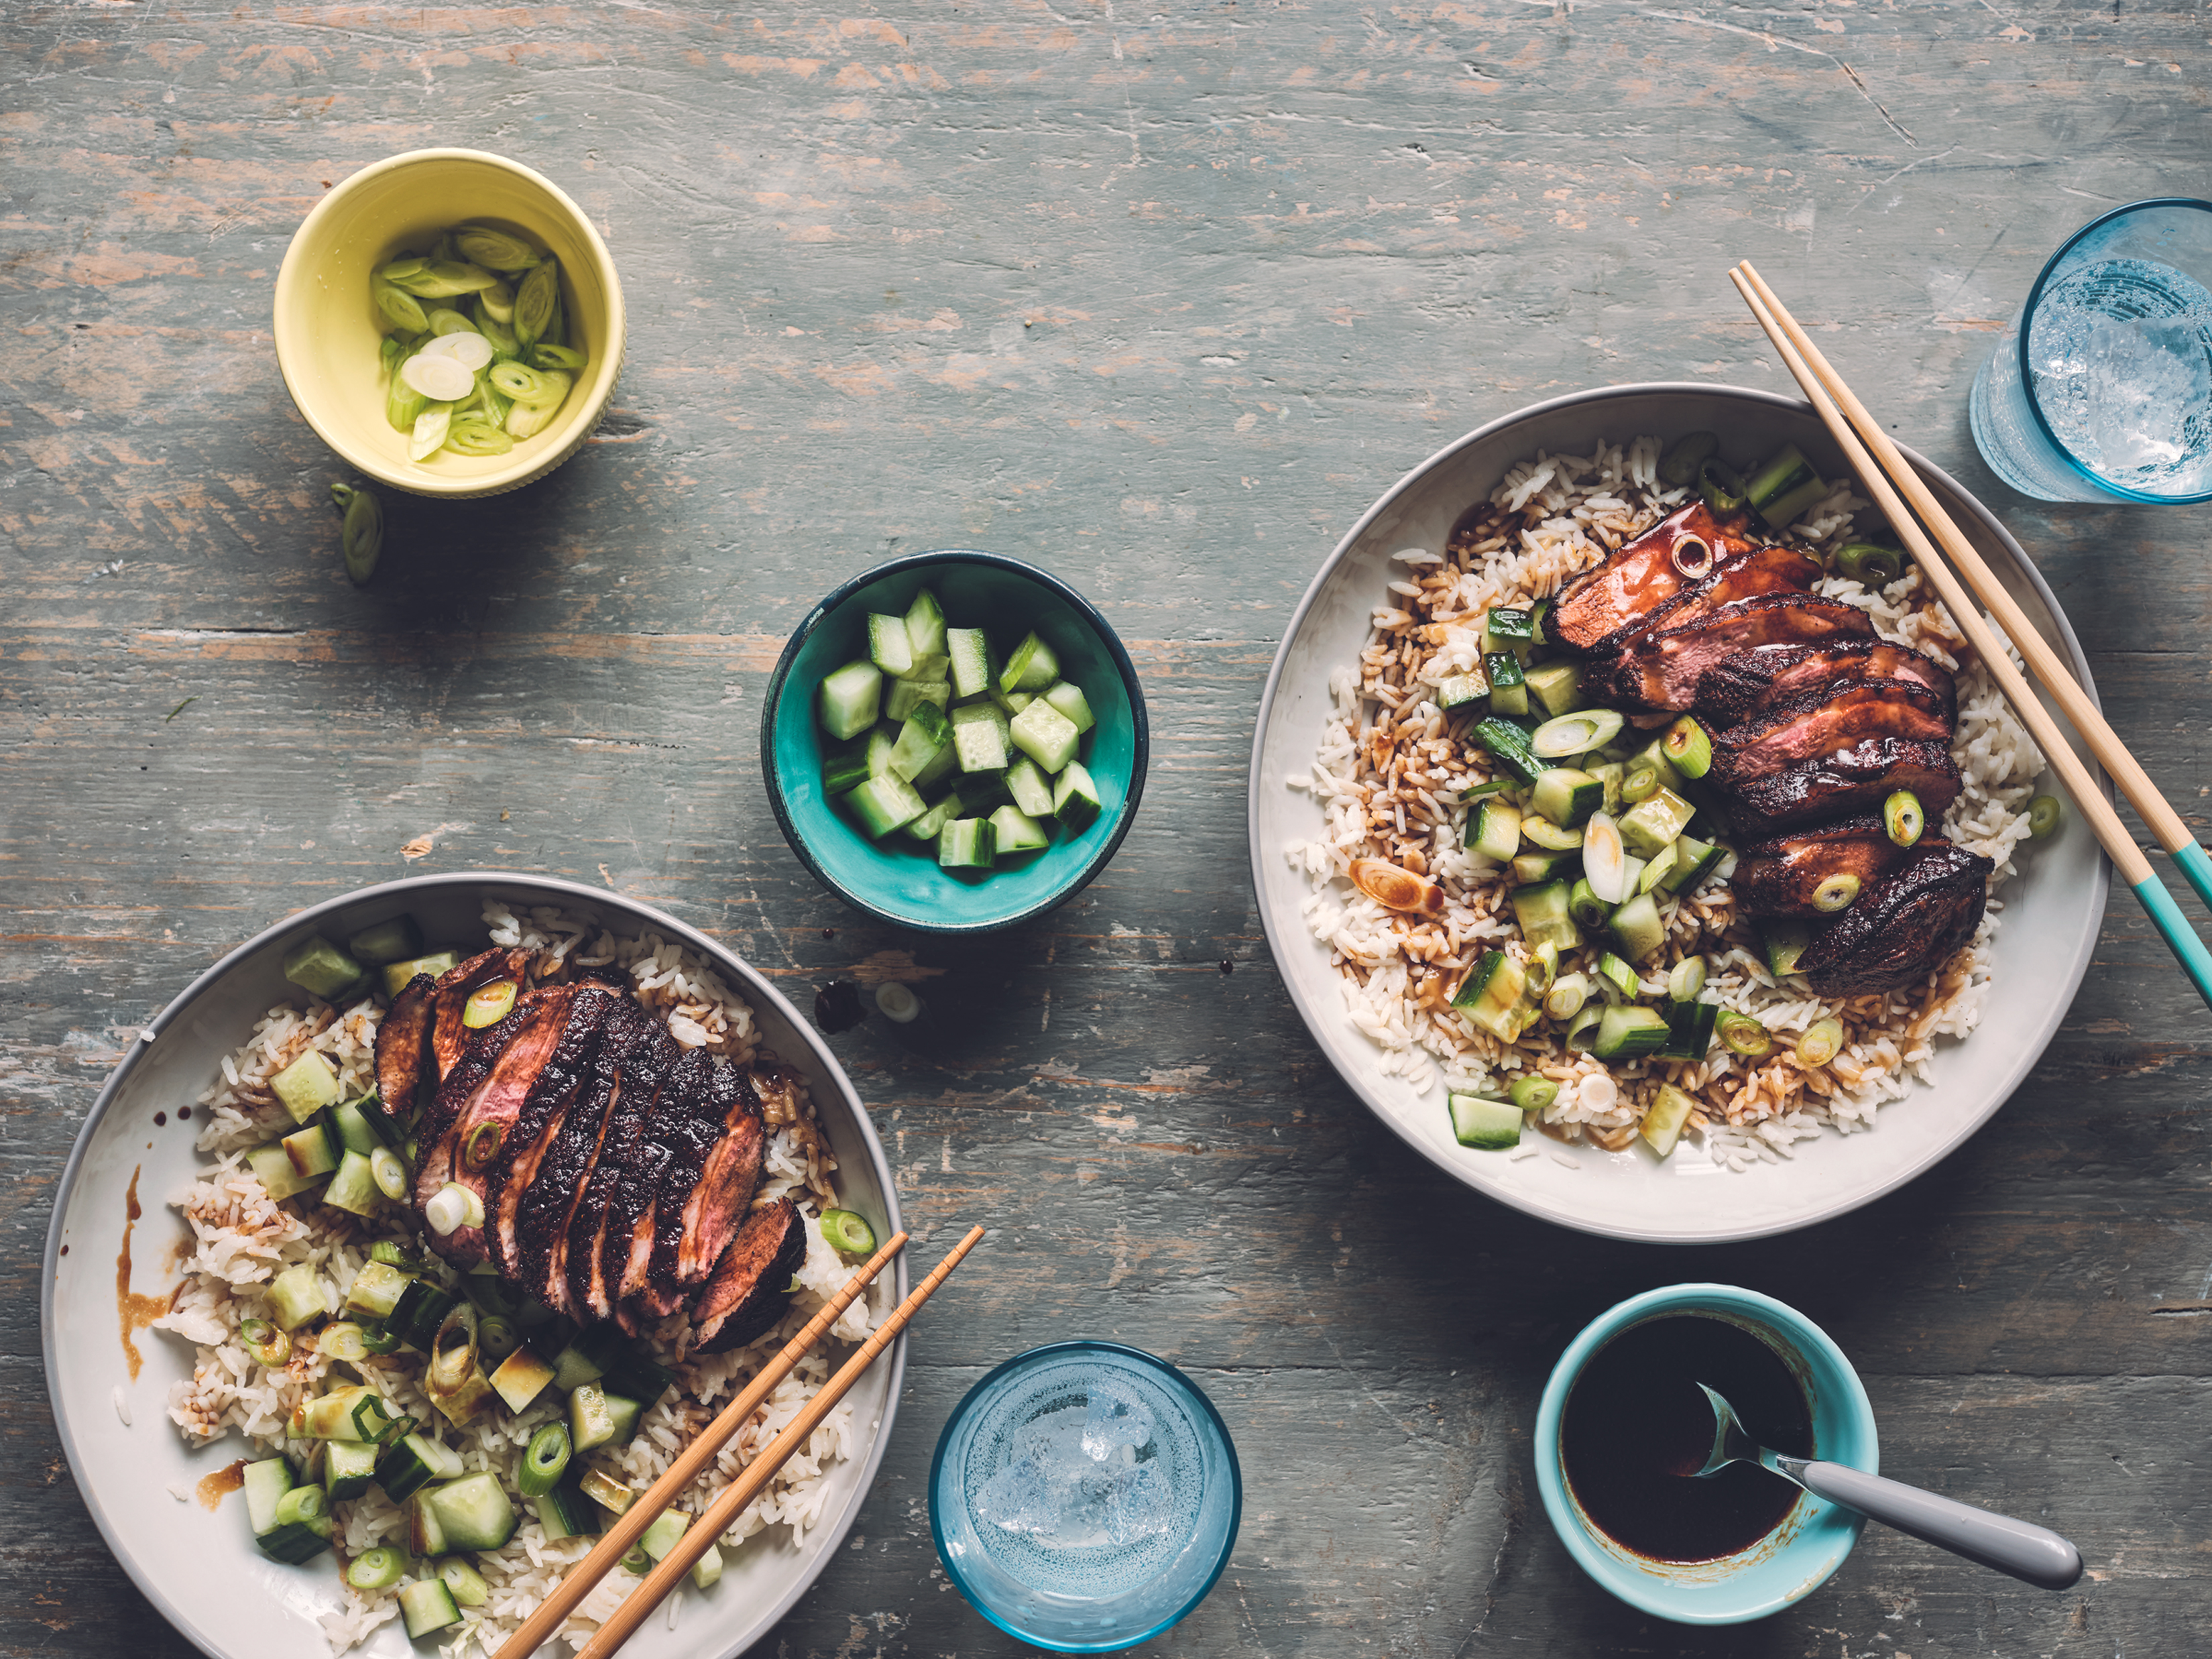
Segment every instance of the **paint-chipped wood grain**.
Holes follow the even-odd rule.
[[[982,1366],[1071,1330],[1118,1336],[1176,1358],[1214,1392],[1246,1452],[1249,1504],[1235,1562],[1211,1601],[1150,1652],[1195,1656],[2185,1654],[2203,1649],[2202,1423],[2212,1288],[2204,1012],[2125,898],[2051,1054],[1989,1131],[1916,1187],[1806,1236],[1748,1248],[1662,1253],[1561,1235],[1462,1194],[1379,1132],[1316,1055],[1270,972],[1243,864],[1243,780],[1254,704],[1287,615],[1319,557],[1395,477],[1457,433],[1548,393],[1632,379],[1784,383],[1720,273],[1753,256],[1872,403],[2008,517],[2061,595],[2119,729],[2194,818],[2212,817],[2205,513],[2043,509],[1991,484],[1965,432],[1966,386],[2047,251],[2105,205],[2203,189],[2212,31],[2201,5],[1919,4],[1048,7],[1011,1],[853,15],[617,3],[515,8],[17,5],[0,24],[0,1172],[19,1200],[0,1236],[0,1651],[122,1658],[186,1651],[122,1577],[75,1496],[48,1419],[33,1328],[40,1245],[62,1155],[128,1034],[226,947],[301,904],[410,869],[548,869],[652,899],[732,943],[801,996],[835,971],[911,979],[929,1015],[838,1039],[882,1128],[918,1226],[985,1218],[1000,1232],[918,1326],[899,1434],[851,1546],[763,1652],[912,1657],[1013,1653],[948,1589],[929,1548],[922,1486],[936,1428]],[[1152,698],[1156,749],[1144,816],[1106,877],[1060,915],[989,945],[939,945],[863,925],[814,887],[780,842],[761,797],[754,737],[766,669],[811,600],[870,560],[948,544],[1003,548],[1078,581],[1129,639]],[[1527,1441],[1544,1371],[1577,1324],[1623,1294],[1692,1276],[1746,1282],[1801,1305],[1856,1356],[1882,1419],[1885,1469],[2069,1530],[2092,1564],[2078,1591],[2046,1597],[1879,1532],[1802,1608],[1750,1630],[1701,1634],[1635,1619],[1577,1574],[1535,1507]],[[555,478],[523,494],[442,510],[393,499],[385,569],[357,592],[338,569],[329,459],[288,405],[269,350],[269,295],[290,231],[331,182],[395,150],[457,143],[518,155],[573,192],[608,236],[632,309],[631,357],[608,424]]]

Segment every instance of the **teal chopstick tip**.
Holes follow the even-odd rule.
[[[2154,874],[2133,887],[2136,895],[2209,1006],[2212,1006],[2212,952],[2209,952],[2166,888]],[[2193,849],[2201,861],[2204,856],[2201,849]]]
[[[2212,906],[2212,855],[2209,855],[2203,847],[2192,841],[2171,852],[2170,855],[2180,868],[2192,889],[2208,906]]]

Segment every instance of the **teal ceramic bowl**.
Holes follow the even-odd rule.
[[[1609,1340],[1632,1326],[1664,1316],[1701,1313],[1727,1320],[1762,1340],[1779,1355],[1805,1389],[1812,1407],[1814,1455],[1869,1473],[1878,1473],[1877,1430],[1863,1387],[1840,1349],[1815,1325],[1791,1308],[1759,1292],[1715,1284],[1686,1284],[1652,1291],[1620,1304],[1583,1329],[1555,1365],[1541,1400],[1534,1439],[1537,1477],[1544,1506],[1557,1532],[1578,1565],[1609,1592],[1648,1613],[1688,1625],[1742,1623],[1778,1612],[1813,1592],[1843,1564],[1864,1527],[1864,1516],[1803,1493],[1775,1529],[1741,1552],[1711,1561],[1682,1564],[1656,1561],[1630,1552],[1596,1528],[1585,1516],[1565,1478],[1560,1451],[1560,1428],[1567,1400],[1585,1365]]]
[[[924,552],[875,566],[830,594],[807,616],[785,647],[772,678],[763,719],[763,768],[770,803],[786,841],[816,878],[854,907],[895,925],[940,933],[982,933],[1008,927],[1060,905],[1085,886],[1109,861],[1134,819],[1142,793],[1149,751],[1148,715],[1137,675],[1125,648],[1102,615],[1072,587],[1041,569],[1002,556],[965,549]],[[866,618],[872,612],[902,614],[925,586],[935,593],[952,626],[982,627],[1005,649],[1034,628],[1058,654],[1063,675],[1082,687],[1097,722],[1082,750],[1102,799],[1101,815],[1078,836],[1056,829],[1046,849],[1006,861],[990,872],[948,872],[939,866],[933,848],[897,831],[873,842],[821,787],[825,748],[834,746],[815,717],[816,691],[824,676],[866,653]]]

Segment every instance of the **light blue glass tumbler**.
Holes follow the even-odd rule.
[[[1974,382],[1969,407],[1972,434],[1986,462],[2004,482],[2022,494],[2048,501],[2168,504],[2212,501],[2212,202],[2162,198],[2120,207],[2081,228],[2052,257]]]
[[[941,1436],[930,1473],[929,1503],[933,1535],[951,1580],[978,1613],[1011,1635],[1038,1647],[1068,1653],[1103,1653],[1133,1646],[1179,1622],[1206,1596],[1228,1562],[1241,1515],[1241,1474],[1232,1443],[1210,1400],[1176,1368],[1137,1349],[1097,1341],[1067,1341],[1030,1351],[994,1369],[963,1400]]]

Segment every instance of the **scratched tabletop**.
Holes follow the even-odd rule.
[[[2126,199],[2207,193],[2212,18],[2196,0],[1820,0],[1776,8],[1578,4],[926,3],[885,15],[643,3],[438,8],[84,2],[0,11],[0,1153],[13,1201],[0,1228],[0,1652],[137,1659],[190,1651],[129,1583],[88,1521],[52,1429],[35,1327],[41,1246],[64,1156],[126,1038],[224,950],[308,902],[407,872],[489,867],[556,872],[659,904],[745,955],[804,1006],[833,976],[913,983],[927,1012],[834,1039],[881,1130],[916,1228],[996,1230],[916,1326],[896,1437],[848,1547],[759,1651],[781,1656],[991,1656],[1018,1652],[950,1590],[930,1545],[923,1484],[938,1429],[981,1371],[1027,1346],[1084,1333],[1169,1356],[1212,1394],[1243,1451],[1248,1502],[1232,1563],[1210,1601],[1146,1652],[1180,1655],[2188,1655],[2212,1648],[2212,1223],[2204,1011],[2124,893],[2057,1041],[1995,1122],[1930,1175],[1845,1219],[1753,1246],[1668,1250],[1561,1232],[1457,1188],[1377,1126],[1319,1055],[1270,965],[1244,855],[1244,778],[1259,689],[1298,594],[1343,531],[1407,468],[1473,426],[1564,391],[1662,378],[1788,386],[1722,273],[1753,257],[1895,430],[1981,493],[2031,550],[2078,630],[2117,730],[2185,805],[2208,787],[2207,510],[2046,509],[1993,483],[1966,432],[1969,383],[2045,258],[2076,224]],[[1114,863],[1076,902],[1006,936],[948,943],[873,926],[818,889],[779,838],[760,786],[756,736],[766,672],[811,602],[872,560],[946,544],[1001,550],[1077,583],[1128,641],[1150,698],[1155,747],[1141,817]],[[1884,1471],[2062,1528],[2091,1564],[2075,1590],[2039,1593],[1876,1528],[1826,1587],[1763,1625],[1700,1632],[1635,1615],[1572,1565],[1536,1502],[1528,1441],[1546,1371],[1581,1323],[1626,1294],[1690,1278],[1753,1285],[1807,1311],[1853,1357],[1880,1416]],[[385,155],[438,144],[498,150],[550,174],[602,228],[630,306],[629,361],[599,435],[549,480],[499,500],[442,507],[392,495],[382,568],[350,586],[325,489],[343,474],[287,401],[270,343],[270,292],[289,235],[325,188]]]

